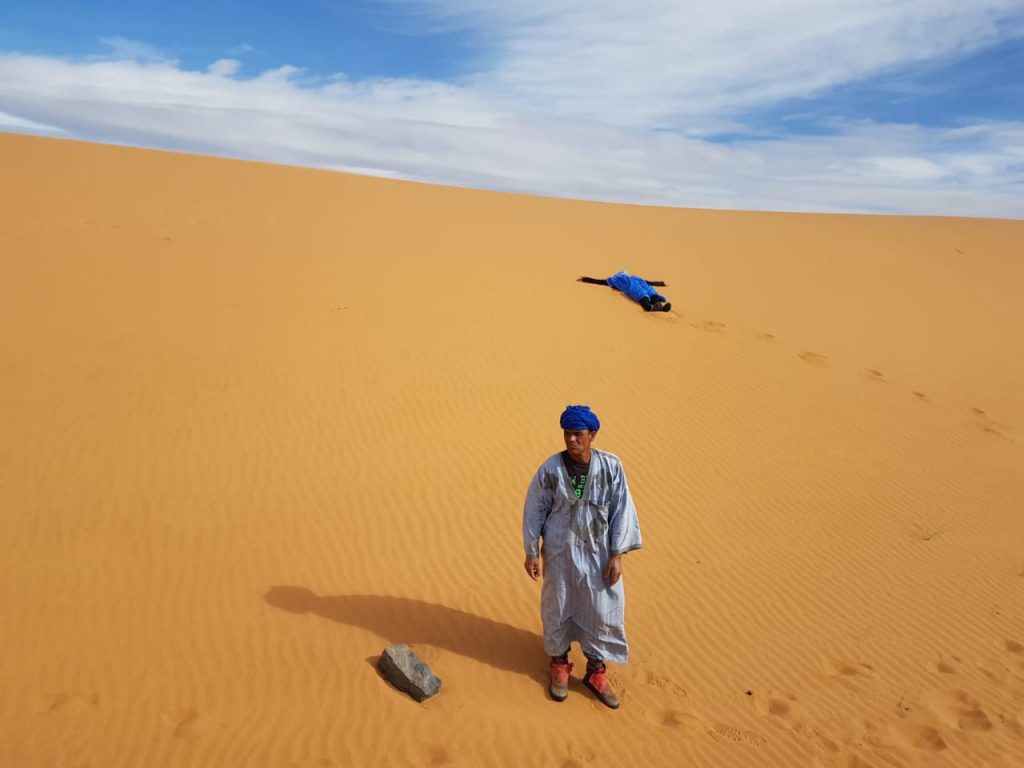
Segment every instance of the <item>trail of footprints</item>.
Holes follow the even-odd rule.
[[[1007,439],[1013,439],[1006,435],[1007,425],[1000,423],[982,408],[972,407],[968,412],[973,427],[983,432]],[[797,353],[797,357],[809,366],[821,368],[829,368],[833,365],[826,355],[810,350],[802,350]],[[696,329],[714,333],[724,333],[727,327],[725,323],[712,320],[690,321],[690,326]],[[863,375],[869,380],[881,384],[889,384],[882,371],[874,368],[863,369]],[[755,333],[755,338],[770,343],[778,342],[778,337],[770,332]],[[923,403],[935,402],[924,392],[917,389],[910,392],[914,398]]]
[[[101,703],[99,695],[93,692],[85,693],[73,691],[60,691],[46,694],[39,699],[35,711],[38,715],[52,717],[65,717],[92,716],[100,711]],[[198,725],[201,720],[197,709],[190,707],[173,707],[162,711],[160,717],[170,736],[174,738],[186,738],[203,729]],[[223,722],[216,725],[223,726]]]
[[[894,704],[890,718],[882,722],[863,721],[842,734],[831,733],[802,716],[798,694],[788,690],[746,691],[764,727],[753,730],[718,720],[707,721],[687,709],[688,692],[680,683],[640,663],[627,680],[614,673],[613,681],[622,696],[657,729],[683,739],[708,738],[746,748],[762,748],[779,728],[787,729],[826,765],[860,768],[881,764],[893,766],[916,765],[923,756],[944,752],[957,733],[973,739],[1007,734],[1024,747],[1024,644],[1012,638],[1003,640],[999,657],[970,665],[958,656],[940,657],[925,666],[935,677],[935,685],[916,698],[901,698]],[[823,678],[856,694],[876,695],[872,689],[880,674],[872,664],[861,660],[838,659],[822,667]],[[35,710],[40,717],[63,716],[66,712],[84,713],[97,710],[101,703],[96,693],[58,692],[43,696]],[[166,709],[161,715],[173,738],[200,736],[199,713],[192,707]],[[1008,709],[982,703],[963,680],[979,672],[1014,704]],[[454,757],[445,746],[428,744],[423,764],[444,766]],[[581,768],[597,756],[584,748],[571,753],[563,768]],[[295,764],[307,766],[332,766],[330,759],[318,758]],[[640,684],[639,695],[632,696],[632,681]]]
[[[648,690],[631,705],[639,707],[653,726],[686,739],[708,737],[717,741],[755,748],[765,745],[779,728],[787,729],[818,757],[818,764],[848,768],[865,768],[878,765],[909,766],[947,749],[957,733],[966,738],[990,738],[1007,732],[1024,747],[1024,644],[1009,638],[1003,643],[1004,659],[973,666],[957,656],[941,657],[926,666],[935,677],[935,686],[914,699],[899,698],[887,720],[854,722],[844,733],[831,733],[801,715],[799,697],[789,690],[746,691],[765,726],[757,731],[720,721],[707,722],[685,708],[686,689],[654,672],[640,672],[639,681]],[[837,660],[822,668],[824,678],[855,693],[875,695],[871,689],[879,676],[873,664],[857,660]],[[1008,711],[985,705],[967,688],[949,684],[979,671],[998,684],[1016,704],[1016,710]]]

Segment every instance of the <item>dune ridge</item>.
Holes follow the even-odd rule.
[[[0,766],[676,765],[717,766],[1019,766],[1024,760],[1024,426],[1023,221],[782,214],[643,208],[500,194],[0,133],[3,176],[0,239],[0,545],[5,570],[0,603],[8,627],[0,669]],[[622,456],[639,511],[646,547],[625,557],[631,663],[611,669],[624,706],[610,713],[575,680],[564,705],[547,701],[537,588],[523,573],[519,527],[524,488],[541,460],[561,449],[557,413],[571,402],[591,403],[605,424],[594,445]],[[373,667],[381,648],[408,641],[444,681],[440,696],[420,706],[386,686]],[[650,316],[610,289],[573,282],[624,268],[667,281],[674,312]]]

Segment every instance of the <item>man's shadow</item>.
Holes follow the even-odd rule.
[[[387,639],[389,643],[425,644],[445,649],[495,667],[528,676],[544,685],[547,659],[543,654],[543,640],[538,634],[450,607],[407,598],[371,595],[349,595],[319,596],[307,588],[292,586],[272,586],[263,597],[269,605],[293,613],[312,613],[333,621],[364,628]]]

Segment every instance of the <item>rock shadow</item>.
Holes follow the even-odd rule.
[[[319,596],[307,588],[292,586],[272,586],[263,597],[273,607],[293,613],[312,613],[333,621],[363,628],[383,637],[390,643],[424,644],[444,649],[479,661],[497,668],[525,675],[541,682],[545,681],[548,659],[543,650],[543,639],[539,634],[446,606],[403,597],[372,595],[345,595]]]

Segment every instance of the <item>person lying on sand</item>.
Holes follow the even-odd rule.
[[[620,459],[613,454],[591,448],[601,423],[588,406],[567,406],[560,419],[566,450],[547,459],[539,468],[529,486],[523,512],[524,568],[534,582],[543,575],[541,606],[545,652],[551,657],[549,694],[556,701],[565,701],[572,667],[567,658],[573,641],[577,641],[588,661],[583,682],[605,706],[615,709],[620,704],[606,673],[605,660],[626,664],[628,651],[624,627],[624,594],[622,580],[622,555],[643,546],[637,515]]]
[[[671,305],[666,298],[656,291],[653,286],[666,286],[665,281],[648,281],[643,278],[621,271],[605,279],[600,279],[589,277],[581,277],[577,280],[585,283],[607,285],[626,294],[641,305],[645,311],[660,311],[667,312],[671,310]]]

